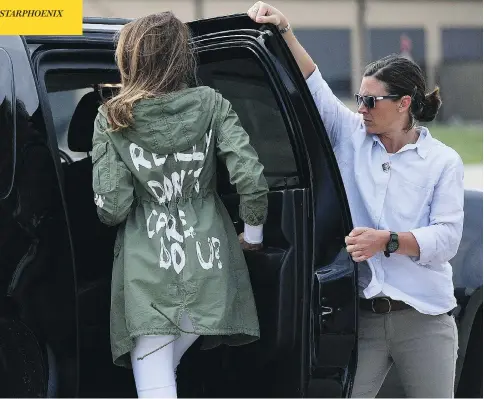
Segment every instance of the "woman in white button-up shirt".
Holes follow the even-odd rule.
[[[320,113],[337,159],[345,187],[355,227],[346,238],[347,250],[359,265],[360,305],[359,338],[358,345],[359,357],[353,392],[355,397],[375,397],[394,362],[408,397],[452,397],[457,353],[457,331],[454,319],[449,314],[456,304],[453,292],[452,271],[449,261],[456,253],[461,239],[463,223],[463,163],[456,152],[432,137],[428,129],[417,125],[418,121],[428,122],[433,120],[441,104],[438,88],[427,93],[423,73],[417,64],[403,57],[389,56],[370,64],[366,69],[356,101],[358,113],[352,112],[334,96],[317,67],[293,34],[288,20],[278,9],[259,1],[247,13],[255,22],[277,25],[303,73]]]

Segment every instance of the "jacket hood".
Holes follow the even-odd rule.
[[[151,152],[162,155],[185,151],[193,147],[207,131],[211,123],[214,112],[216,91],[211,88],[203,86],[185,89],[159,97],[139,100],[134,105],[133,110],[134,124],[129,128],[122,130],[122,134],[130,141]],[[105,111],[100,109],[101,114],[106,115]]]

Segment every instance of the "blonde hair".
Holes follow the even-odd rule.
[[[113,131],[132,126],[134,121],[132,112],[135,101],[145,98],[151,98],[179,90],[189,85],[194,78],[197,62],[190,42],[191,34],[187,25],[183,23],[171,12],[164,12],[146,16],[130,22],[121,29],[116,39],[117,45],[115,56],[117,65],[121,75],[121,87],[119,93],[105,103],[108,122]]]

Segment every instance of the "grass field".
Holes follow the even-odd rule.
[[[430,124],[428,127],[433,137],[439,140],[445,144],[455,149],[459,154],[465,164],[482,164],[483,160],[483,130],[482,126],[458,125],[452,125]]]

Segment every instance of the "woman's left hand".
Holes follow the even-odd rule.
[[[243,250],[246,251],[255,251],[259,250],[263,248],[263,244],[262,243],[254,244],[247,243],[244,238],[244,233],[240,233],[238,236],[239,242],[240,243]]]
[[[383,230],[377,230],[365,227],[357,227],[352,230],[349,236],[345,237],[345,241],[347,250],[351,255],[355,262],[362,262],[372,257],[377,253],[385,250],[386,245],[390,238],[390,232]]]

